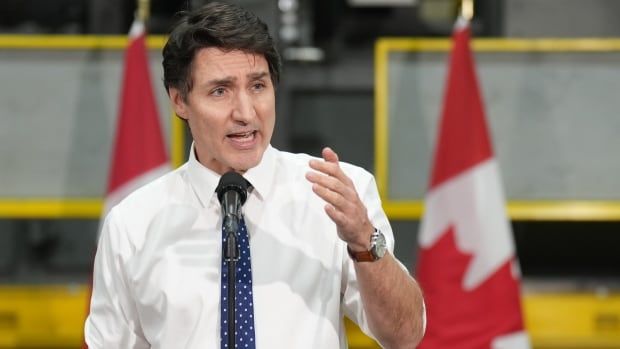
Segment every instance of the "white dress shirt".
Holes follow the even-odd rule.
[[[90,348],[151,348],[174,349],[182,348],[215,349],[220,347],[220,306],[221,228],[220,205],[214,192],[220,176],[199,163],[192,148],[188,162],[181,167],[137,190],[111,210],[104,223],[95,261],[91,310],[85,325],[85,338]],[[353,262],[347,254],[346,245],[338,236],[335,225],[324,211],[325,202],[314,193],[305,177],[311,156],[284,152],[268,147],[259,165],[247,171],[243,176],[253,185],[243,209],[250,237],[253,279],[256,345],[258,349],[297,348],[327,349],[347,347],[343,316],[347,316],[355,322],[370,336],[361,300]],[[393,252],[394,240],[388,220],[382,208],[373,176],[361,168],[341,162],[341,167],[352,180],[374,226],[384,232],[389,250]]]

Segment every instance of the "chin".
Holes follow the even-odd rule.
[[[247,156],[232,162],[230,167],[236,171],[240,172],[244,172],[258,165],[259,164],[262,157],[253,154],[252,156]]]

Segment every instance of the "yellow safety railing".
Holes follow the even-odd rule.
[[[35,347],[58,348],[77,347],[81,344],[83,325],[86,315],[88,288],[84,285],[5,286],[0,286],[0,348],[30,348]],[[530,293],[526,292],[523,296],[523,307],[526,327],[536,349],[620,348],[620,293],[596,293],[576,292]],[[378,345],[368,337],[352,322],[345,321],[350,349],[379,349]]]
[[[451,47],[450,39],[402,38],[383,38],[378,40],[375,46],[375,175],[385,211],[390,218],[399,219],[421,219],[423,211],[423,200],[400,201],[391,199],[388,195],[389,146],[388,75],[388,59],[391,52],[448,52]],[[620,220],[620,201],[508,201],[507,210],[511,219],[520,220],[562,220],[587,221]],[[478,52],[620,52],[620,39],[474,39],[471,47]]]
[[[89,218],[96,219],[100,217],[103,205],[102,198],[7,198],[0,198],[0,218]],[[0,35],[0,50],[120,50],[125,48],[129,42],[127,36],[116,35],[112,36],[88,35]],[[177,168],[184,162],[185,144],[185,124],[171,112],[171,136],[170,153],[172,165]],[[149,49],[160,50],[165,43],[166,36],[148,36],[146,43]]]

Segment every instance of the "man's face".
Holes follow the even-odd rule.
[[[215,48],[203,48],[196,53],[192,66],[193,87],[185,102],[177,89],[170,88],[170,97],[176,114],[188,122],[194,141],[198,160],[206,167],[220,174],[232,170],[243,172],[255,166],[259,163],[266,148],[270,142],[275,124],[275,91],[270,75],[268,64],[264,56],[246,53],[237,50],[228,52]]]

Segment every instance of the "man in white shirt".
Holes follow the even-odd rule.
[[[414,348],[423,336],[425,316],[421,292],[415,281],[392,255],[394,240],[389,223],[382,209],[374,178],[361,168],[339,161],[336,153],[328,147],[323,150],[322,159],[279,151],[270,146],[275,120],[275,88],[279,79],[280,59],[265,24],[254,15],[237,6],[212,2],[201,9],[185,15],[172,32],[164,49],[164,82],[176,114],[188,122],[194,141],[187,164],[136,191],[111,210],[104,224],[96,257],[91,311],[85,325],[85,337],[89,348],[220,348],[220,285],[222,242],[220,205],[215,190],[221,175],[231,170],[242,174],[251,186],[243,212],[250,240],[255,344],[260,349],[297,348],[347,348],[343,316],[349,317],[385,348]]]

